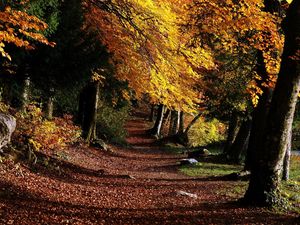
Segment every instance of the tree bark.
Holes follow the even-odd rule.
[[[150,116],[149,117],[149,121],[152,122],[154,121],[154,116],[155,106],[153,103],[151,106]]]
[[[270,104],[272,96],[272,90],[269,88],[263,88],[264,92],[260,98],[257,106],[252,113],[252,127],[250,133],[249,142],[246,154],[244,170],[249,171],[251,171],[251,167],[252,168],[255,155],[255,150],[257,146],[258,145],[262,144],[263,140],[263,136],[266,124],[266,122],[270,106]],[[266,77],[266,75],[262,77]]]
[[[232,117],[229,123],[228,132],[226,143],[223,152],[223,154],[227,154],[231,148],[232,144],[233,144],[236,137],[238,133],[240,125],[240,120],[237,114],[235,113],[230,117]]]
[[[290,164],[292,142],[292,130],[290,130],[288,134],[287,141],[288,141],[285,155],[283,165],[282,178],[284,181],[288,181],[289,180]]]
[[[252,123],[251,119],[247,119],[243,121],[236,137],[234,142],[231,147],[227,155],[230,160],[231,160],[235,163],[239,163],[240,162],[242,153],[245,152],[248,146],[250,133],[251,127],[251,123]]]
[[[161,132],[162,125],[164,116],[164,105],[160,104],[158,109],[158,113],[154,126],[149,131],[149,133],[157,137],[159,137]]]
[[[202,116],[203,112],[200,112],[199,114],[195,116],[193,120],[192,120],[184,131],[183,133],[179,133],[178,135],[178,139],[179,139],[181,144],[186,145],[184,146],[188,145],[189,142],[188,133],[191,128],[198,120],[201,116]]]
[[[263,93],[259,100],[257,107],[254,110],[252,114],[252,127],[250,135],[249,143],[246,155],[245,162],[244,170],[250,171],[253,164],[253,159],[256,146],[262,144],[263,139],[262,139],[266,123],[267,118],[269,111],[272,98],[273,90],[270,88],[263,85],[265,83],[267,83],[268,75],[266,70],[266,66],[264,61],[263,52],[259,49],[257,56],[257,66],[256,71],[260,76],[262,80],[257,80],[258,86],[262,89]],[[285,13],[283,8],[278,0],[264,0],[264,6],[265,6],[263,10],[270,13],[276,13],[282,17]]]
[[[79,106],[78,121],[81,125],[82,129],[82,135],[88,144],[89,143],[94,139],[96,138],[96,127],[97,113],[99,98],[100,86],[99,82],[91,82],[83,89],[80,95]]]
[[[23,91],[21,95],[21,110],[25,110],[27,105],[29,104],[30,91],[31,81],[29,76],[28,75],[24,78],[23,85]]]
[[[179,112],[175,110],[174,110],[172,111],[171,112],[171,116],[169,128],[168,136],[172,136],[176,134],[178,130],[179,124]]]
[[[185,133],[187,134],[191,128],[198,120],[201,116],[202,116],[203,112],[200,112],[197,116],[196,115],[192,121],[191,121],[187,127],[184,132]]]
[[[53,119],[54,103],[54,98],[55,97],[52,96],[48,97],[47,102],[45,116],[47,120],[51,120]]]
[[[184,131],[184,112],[182,111],[180,111],[179,122],[179,127],[178,134],[182,134]]]
[[[244,200],[252,204],[261,205],[274,205],[280,201],[279,191],[279,187],[281,179],[280,174],[282,170],[283,159],[287,148],[288,138],[288,134],[291,129],[296,104],[300,88],[300,67],[299,63],[300,41],[300,1],[293,1],[290,6],[282,26],[286,35],[284,49],[282,57],[281,68],[279,73],[272,100],[263,138],[264,142],[256,147],[255,151],[254,164],[251,170],[251,174],[249,186],[245,195]]]
[[[91,116],[90,120],[89,127],[86,139],[86,142],[89,143],[95,139],[96,139],[96,131],[97,113],[99,99],[100,83],[98,82],[94,82],[92,86],[93,86],[93,92],[94,92],[92,96],[91,95],[92,101],[92,108],[90,118]]]

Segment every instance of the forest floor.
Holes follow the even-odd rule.
[[[275,213],[267,209],[243,207],[236,203],[237,197],[226,195],[225,191],[236,187],[238,182],[217,179],[189,177],[179,172],[179,162],[183,155],[170,153],[153,144],[155,140],[145,133],[149,126],[142,117],[134,117],[126,124],[129,135],[127,141],[132,146],[127,148],[110,146],[111,151],[105,151],[94,148],[87,148],[80,146],[76,146],[54,156],[45,157],[45,165],[34,167],[22,164],[0,164],[0,224],[123,224],[236,224],[300,224],[299,218],[294,214]],[[185,192],[195,194],[196,196],[183,195]]]

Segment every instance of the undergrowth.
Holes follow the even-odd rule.
[[[192,166],[184,166],[180,168],[180,171],[189,176],[206,177],[214,177],[227,175],[229,174],[238,172],[242,170],[242,166],[236,165],[221,164],[205,162],[199,162]]]
[[[72,116],[69,115],[65,115],[61,118],[57,118],[57,117],[50,121],[44,120],[41,109],[33,104],[31,104],[26,107],[26,110],[17,112],[15,116],[17,120],[17,126],[15,131],[13,134],[13,144],[16,145],[19,150],[23,148],[32,148],[33,151],[52,151],[50,152],[58,151],[65,148],[69,145],[75,142],[79,139],[81,133],[80,128],[74,125],[72,121]]]
[[[214,160],[214,157],[217,158],[217,156],[212,156],[209,161],[203,158],[200,162],[193,165],[182,166],[179,170],[183,173],[189,176],[204,178],[218,177],[222,177],[233,173],[240,172],[244,167],[240,165],[235,165],[227,164],[223,161]],[[283,181],[281,187],[281,194],[283,198],[288,200],[288,205],[283,208],[278,208],[274,210],[283,211],[289,210],[300,214],[300,156],[295,156],[295,155],[291,157],[290,178],[287,182]],[[246,191],[248,182],[244,181],[235,181],[232,185],[224,187],[217,191],[218,194],[223,195],[237,199],[242,197]]]
[[[226,137],[226,128],[225,124],[221,123],[219,120],[215,119],[210,120],[206,120],[202,117],[194,124],[188,134],[189,144],[189,146],[195,147],[198,146],[206,146],[213,143],[218,143],[224,141]]]
[[[121,108],[117,109],[113,107],[104,104],[98,111],[97,118],[97,132],[98,132],[97,136],[111,143],[122,145],[126,145],[126,141],[125,139],[127,135],[127,132],[125,128],[125,125],[129,115],[129,106],[125,106]]]

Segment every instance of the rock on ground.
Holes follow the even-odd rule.
[[[13,133],[16,127],[16,119],[12,116],[7,114],[1,113],[0,114],[0,150],[10,142],[12,133]]]

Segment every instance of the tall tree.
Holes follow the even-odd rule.
[[[280,174],[282,170],[283,159],[287,148],[288,137],[291,130],[296,103],[300,88],[300,66],[299,62],[300,56],[300,22],[298,18],[300,17],[300,1],[293,1],[288,10],[287,15],[282,25],[285,35],[285,41],[280,70],[275,88],[263,136],[264,142],[257,146],[255,153],[249,186],[244,198],[248,202],[253,204],[268,205],[276,204],[280,200],[279,191],[279,186],[281,179]]]

